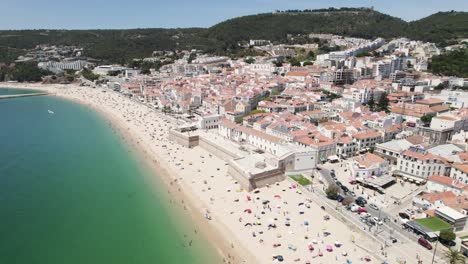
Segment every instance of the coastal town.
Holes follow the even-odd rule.
[[[198,50],[182,51],[158,50],[142,61],[165,63],[148,71],[118,65],[97,65],[82,56],[83,50],[76,47],[42,47],[18,60],[38,60],[40,68],[57,73],[69,70],[79,71],[85,69],[97,77],[93,80],[81,77],[78,84],[22,84],[10,82],[8,86],[33,87],[89,105],[117,119],[134,143],[143,149],[148,160],[168,171],[168,182],[174,188],[181,188],[196,197],[194,206],[208,224],[229,239],[223,250],[227,263],[446,263],[445,253],[452,249],[468,255],[468,92],[468,79],[456,76],[442,76],[431,73],[427,68],[432,56],[466,48],[468,39],[442,49],[433,43],[397,38],[392,40],[352,38],[329,34],[309,34],[314,43],[298,44],[274,44],[268,40],[249,40],[245,46],[264,55],[235,58],[205,54]],[[317,55],[318,43],[326,43],[337,50]],[[63,62],[51,62],[54,56]]]
[[[0,199],[4,216],[0,246],[0,263],[189,263],[262,264],[273,263],[330,264],[466,264],[468,256],[468,15],[466,3],[448,0],[442,6],[435,3],[374,1],[375,7],[342,7],[342,1],[309,4],[294,3],[304,9],[289,9],[293,3],[263,1],[240,1],[233,3],[174,2],[162,3],[93,3],[85,1],[72,7],[64,3],[46,11],[42,2],[32,13],[13,2],[4,6],[6,21],[20,20],[0,30],[0,112],[4,113],[0,135]],[[73,11],[86,17],[60,17]],[[248,15],[254,10],[268,12]]]

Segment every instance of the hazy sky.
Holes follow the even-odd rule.
[[[278,9],[309,9],[333,7],[349,7],[374,6],[378,11],[402,18],[408,21],[418,19],[439,11],[468,11],[468,0],[165,0],[73,0],[0,0],[0,29],[34,29],[43,28],[74,29],[106,28],[191,27],[208,27],[224,20],[239,16],[268,12]]]

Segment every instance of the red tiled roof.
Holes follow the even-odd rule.
[[[445,176],[435,175],[428,177],[428,181],[436,182],[442,184],[449,186],[451,186],[453,182],[453,179],[449,177]]]
[[[465,173],[468,173],[468,164],[464,164],[456,163],[457,164],[453,164],[452,166],[457,169]]]
[[[440,157],[427,152],[427,153],[424,154],[416,152],[409,150],[407,150],[403,152],[403,156],[404,155],[424,161],[429,160],[435,160],[442,161],[442,159]]]
[[[372,138],[381,137],[381,134],[379,132],[369,131],[365,131],[367,132],[363,132],[353,135],[353,137],[360,140],[365,139]]]

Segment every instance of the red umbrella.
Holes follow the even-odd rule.
[[[250,209],[245,209],[244,212],[246,212],[250,214],[251,212],[252,214],[252,210]]]
[[[274,198],[282,199],[281,198],[281,196],[279,195],[275,195]]]

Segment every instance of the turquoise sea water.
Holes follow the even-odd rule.
[[[220,258],[200,234],[194,234],[195,225],[185,219],[184,212],[170,208],[169,198],[164,188],[156,185],[151,174],[135,157],[113,132],[109,125],[97,114],[83,106],[51,96],[42,96],[0,100],[0,263],[50,264],[97,263],[122,264],[141,263],[220,263]],[[5,89],[0,89],[0,93],[6,93]],[[48,114],[48,109],[56,114]]]

